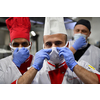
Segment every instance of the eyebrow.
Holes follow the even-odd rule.
[[[52,43],[51,41],[47,41],[49,42],[45,42],[45,44]]]

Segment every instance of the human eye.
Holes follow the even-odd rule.
[[[29,43],[28,42],[24,42],[23,41],[22,46],[25,47],[29,46]]]
[[[79,29],[75,29],[75,32],[79,32]]]
[[[55,44],[57,46],[61,45],[62,43],[62,41],[56,41]]]
[[[11,45],[14,47],[18,47],[19,45],[19,43],[15,42]]]
[[[47,48],[48,46],[48,48],[52,46],[52,43],[51,42],[46,42],[45,44]]]
[[[88,32],[86,30],[82,30],[83,34],[84,33]]]

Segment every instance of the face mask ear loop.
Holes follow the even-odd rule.
[[[12,50],[11,42],[10,45],[9,45]]]
[[[29,49],[31,46],[31,41],[30,44],[28,47]]]
[[[68,41],[67,41],[64,47],[67,47],[68,43]]]
[[[11,49],[12,53],[16,48],[12,47],[10,42],[10,45],[9,45]]]

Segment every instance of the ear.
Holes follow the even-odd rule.
[[[32,46],[32,42],[30,42],[30,46],[31,44],[30,48],[30,50]]]
[[[90,31],[88,37],[89,37],[91,33]]]

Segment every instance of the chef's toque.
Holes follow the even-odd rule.
[[[60,34],[66,34],[67,36],[67,33],[65,28],[64,21],[63,17],[46,17],[45,20],[44,35]]]
[[[13,39],[18,38],[24,38],[28,40],[29,42],[30,40],[30,34],[29,34],[31,27],[31,25],[29,17],[11,17],[7,19],[6,22],[7,27],[10,32],[10,41],[12,42]]]

